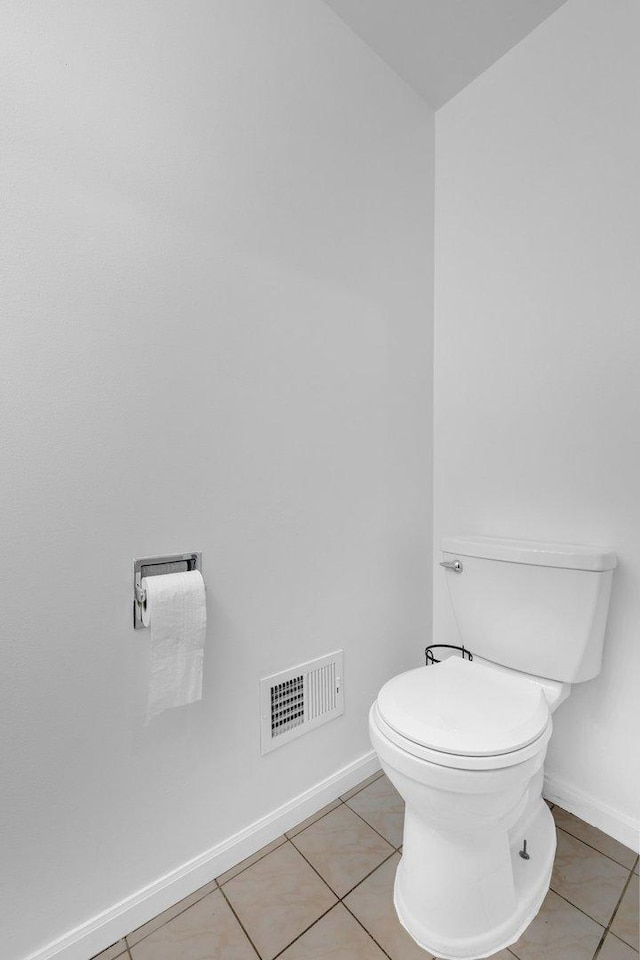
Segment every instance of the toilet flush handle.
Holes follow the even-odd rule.
[[[458,560],[454,560],[452,561],[444,561],[439,564],[446,569],[450,569],[457,573],[463,573],[463,564]]]

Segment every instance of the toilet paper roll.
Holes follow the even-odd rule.
[[[142,612],[143,625],[150,628],[151,660],[147,712],[147,722],[167,709],[188,704],[202,699],[202,685],[204,646],[206,627],[206,599],[204,581],[199,571],[190,571],[143,578],[142,585],[146,592],[146,600]]]

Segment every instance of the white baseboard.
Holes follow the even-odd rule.
[[[29,955],[25,960],[87,960],[138,927],[260,849],[378,770],[380,765],[376,754],[372,750],[257,821],[99,914],[42,948]]]
[[[564,809],[616,839],[628,847],[638,852],[640,844],[640,822],[618,811],[599,800],[588,795],[553,774],[545,774],[544,797],[550,801],[556,803]]]

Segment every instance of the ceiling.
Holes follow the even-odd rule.
[[[441,106],[520,41],[540,23],[563,4],[566,0],[323,0],[327,5],[398,74],[435,108]]]

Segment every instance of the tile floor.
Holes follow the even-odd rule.
[[[381,771],[251,857],[101,953],[95,960],[272,960],[429,960],[431,956],[417,947],[399,925],[392,906],[392,886],[402,840],[403,802]],[[634,960],[638,960],[638,858],[634,852],[603,833],[556,806],[551,808],[558,830],[558,848],[550,891],[540,913],[517,944],[495,955],[496,960]]]

